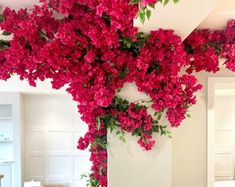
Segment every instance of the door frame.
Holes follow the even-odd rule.
[[[214,150],[215,122],[215,106],[214,108],[215,100],[215,93],[216,89],[235,89],[235,77],[208,77],[207,98],[207,187],[214,187]],[[235,95],[235,91],[234,93],[231,93],[231,95]]]

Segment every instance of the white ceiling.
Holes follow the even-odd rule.
[[[0,92],[18,92],[30,94],[36,94],[34,93],[41,94],[66,94],[66,87],[64,87],[58,90],[52,89],[52,87],[50,81],[50,80],[41,81],[37,81],[37,87],[33,87],[29,85],[29,84],[26,80],[22,81],[17,77],[19,76],[13,76],[13,77],[6,81],[0,80]]]
[[[235,19],[235,0],[223,0],[203,21],[199,26],[199,28],[204,28],[219,29],[223,29],[226,25],[227,21],[231,19]]]
[[[182,39],[185,39],[212,11],[218,6],[220,2],[224,1],[226,0],[180,0],[177,5],[172,2],[164,7],[163,5],[159,3],[156,7],[156,9],[151,13],[153,14],[149,21],[142,25],[138,20],[135,22],[137,26],[141,28],[141,30],[148,31],[150,31],[159,28],[170,29],[174,29],[177,34],[181,36]]]
[[[0,0],[0,4],[2,7],[6,7],[7,6],[11,8],[18,9],[23,7],[24,8],[32,7],[33,5],[38,3],[40,1],[38,0]]]

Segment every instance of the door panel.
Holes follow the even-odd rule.
[[[235,123],[235,96],[223,95],[216,95],[215,100],[215,145],[214,149],[215,167],[215,180],[233,180],[234,178],[235,162],[235,153],[235,139],[234,135]]]

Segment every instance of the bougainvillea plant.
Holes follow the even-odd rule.
[[[124,134],[129,133],[138,137],[138,143],[144,150],[151,150],[155,143],[152,134],[157,133],[171,137],[168,128],[159,123],[162,116],[167,118],[171,127],[178,127],[187,116],[189,107],[196,103],[195,93],[202,87],[191,73],[204,70],[215,72],[219,70],[218,61],[220,57],[226,58],[225,66],[235,72],[235,22],[230,20],[226,29],[221,31],[213,31],[205,30],[193,32],[184,42],[170,30],[164,30],[160,29],[147,34],[139,32],[133,25],[133,21],[138,14],[140,2],[143,7],[156,2],[151,0],[131,2],[127,0],[110,1],[106,0],[41,0],[41,5],[35,6],[30,10],[22,9],[17,11],[6,8],[0,18],[0,26],[3,31],[2,36],[11,35],[12,40],[0,40],[0,79],[7,80],[14,74],[18,74],[21,80],[26,79],[31,86],[36,86],[36,80],[50,79],[54,89],[58,89],[65,85],[68,87],[67,91],[78,104],[78,109],[82,116],[82,120],[86,122],[89,130],[78,142],[78,148],[83,150],[89,148],[91,155],[90,160],[92,164],[91,172],[87,181],[89,187],[107,187],[107,131],[115,132],[121,141],[125,141]],[[119,92],[126,82],[135,83],[139,91],[147,94],[151,100],[139,102],[132,102],[120,97]],[[149,106],[156,112],[151,116],[148,111]],[[59,18],[55,18],[55,13],[60,14]]]

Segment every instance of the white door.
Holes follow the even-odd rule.
[[[221,94],[216,94],[215,97],[215,150],[214,154],[215,162],[215,180],[234,180],[235,160],[234,162],[235,156],[234,157],[235,150],[235,115],[235,96],[232,96],[228,94],[226,95],[222,94],[219,92]]]

